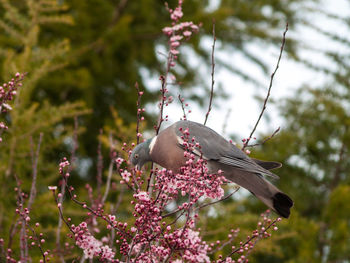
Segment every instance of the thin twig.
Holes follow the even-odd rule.
[[[255,125],[249,136],[243,146],[242,149],[243,150],[246,148],[254,133],[263,115],[266,108],[267,103],[270,96],[271,89],[273,84],[274,77],[279,67],[279,65],[283,52],[286,40],[286,34],[288,30],[288,24],[287,22],[285,30],[283,33],[282,43],[280,48],[280,52],[274,72],[271,75],[270,82],[268,90],[267,95],[264,101],[262,110],[256,123],[255,124]]]
[[[231,114],[232,110],[232,108],[229,108],[227,111],[226,116],[225,114],[224,122],[222,128],[222,135],[224,136],[226,133],[227,123],[229,122],[229,118]]]
[[[110,133],[109,136],[110,148],[110,152],[111,160],[109,165],[108,174],[106,185],[106,188],[102,199],[101,202],[102,206],[104,204],[107,198],[110,188],[111,180],[113,172],[114,165],[115,159],[114,157],[113,159],[113,151],[114,149],[113,144],[113,140],[112,133]]]
[[[278,218],[277,218],[269,224],[265,229],[260,231],[258,235],[253,235],[248,238],[250,239],[248,239],[241,245],[230,253],[225,259],[232,256],[232,255],[236,253],[247,244],[251,241],[259,237],[260,239],[260,236],[274,225],[278,220]],[[225,262],[225,260],[221,261],[219,262]]]
[[[207,254],[211,255],[216,253],[216,252],[221,250],[228,245],[232,243],[234,239],[238,236],[238,231],[235,231],[233,235],[230,237],[232,238],[230,238],[220,246],[215,249],[214,249]]]
[[[116,228],[117,229],[121,232],[123,232],[126,236],[131,237],[131,235],[126,232],[121,228],[119,226],[115,226],[111,221],[108,216],[107,216],[103,214],[99,211],[94,210],[93,208],[86,205],[86,202],[79,201],[76,197],[76,195],[72,192],[74,192],[74,188],[72,186],[68,185],[68,183],[67,176],[66,178],[64,171],[60,172],[64,182],[65,183],[68,190],[68,194],[71,200],[75,203],[92,213],[94,215],[101,218],[102,219],[106,222],[112,227]],[[55,198],[55,199],[57,203],[57,199],[55,195],[54,194]],[[59,208],[61,210],[62,203]]]
[[[234,194],[241,188],[239,187],[238,186],[235,190],[226,196],[218,200],[214,201],[210,203],[205,204],[196,208],[195,211],[199,210],[203,208],[217,203],[228,199],[229,198]],[[173,215],[182,210],[183,210],[182,207],[181,209],[177,209],[164,215],[162,215],[162,218],[165,218]]]
[[[212,101],[214,93],[214,86],[215,82],[214,78],[215,68],[215,59],[214,55],[216,39],[215,32],[215,21],[213,18],[213,31],[212,29],[213,39],[212,49],[211,60],[211,87],[210,98],[208,108],[208,110],[205,117],[204,125],[206,125],[209,114],[212,108]]]
[[[72,169],[71,166],[73,166],[76,159],[76,152],[78,148],[78,118],[79,117],[75,116],[74,121],[73,142],[73,144],[71,152],[71,165],[68,170],[69,173]],[[61,252],[60,238],[61,230],[63,222],[62,216],[59,216],[58,220],[58,224],[56,232],[56,247],[57,251]],[[63,211],[63,199],[65,195],[66,185],[62,180],[61,191],[61,195],[58,199],[58,201],[61,205],[60,209]],[[65,263],[64,257],[63,257],[62,253],[58,253],[60,254],[60,259],[62,263]]]
[[[98,154],[97,161],[97,198],[98,201],[101,200],[101,192],[102,180],[103,164],[102,147],[102,143],[100,138],[98,145],[97,154]],[[100,128],[100,136],[102,136],[103,132],[102,128],[101,130]]]
[[[246,145],[246,147],[253,147],[265,144],[265,143],[271,139],[280,131],[280,127],[278,127],[270,136],[266,138],[260,143],[258,143],[250,145]]]
[[[28,203],[27,207],[29,211],[30,210],[35,198],[37,190],[36,192],[37,171],[37,168],[39,156],[40,148],[43,136],[43,133],[40,133],[39,139],[36,150],[35,155],[34,152],[34,148],[33,144],[32,137],[30,137],[31,145],[31,152],[32,166],[33,176],[31,188]]]
[[[140,91],[139,86],[137,81],[135,84],[135,86],[137,93],[137,117],[136,130],[137,144],[139,144],[140,139],[139,132],[139,128],[141,117],[142,109],[140,108],[141,104],[141,98],[143,94],[144,93]]]
[[[184,100],[181,96],[181,94],[179,94],[178,97],[179,101],[180,101],[183,113],[183,116],[184,120],[187,120],[187,118],[183,102],[184,102]]]
[[[20,233],[20,244],[21,262],[27,262],[28,259],[31,263],[31,260],[28,254],[28,250],[27,233],[26,229],[28,228],[32,233],[32,234],[35,238],[33,239],[37,241],[37,245],[41,253],[43,259],[43,263],[46,263],[46,257],[41,245],[39,237],[36,232],[29,224],[26,217],[30,214],[25,213],[24,208],[23,210],[24,204],[23,193],[20,186],[21,184],[17,176],[15,174],[15,178],[17,183],[18,199],[17,203],[20,208],[19,216],[21,217],[22,225]]]
[[[219,202],[221,202],[228,199],[229,198],[234,194],[241,188],[239,186],[235,188],[235,190],[226,196],[216,201],[214,201],[210,203],[205,204],[196,208],[196,211],[208,206],[215,204]]]
[[[108,176],[107,180],[106,187],[104,194],[104,195],[101,201],[102,205],[104,204],[106,200],[110,189],[111,179],[113,172],[114,163],[114,159],[111,159],[109,166],[108,172]]]
[[[167,60],[167,65],[165,75],[161,75],[160,77],[161,83],[161,99],[159,104],[160,108],[160,112],[159,113],[157,126],[155,127],[156,135],[158,135],[161,127],[162,122],[164,121],[163,116],[164,106],[166,98],[165,95],[167,91],[167,83],[168,75],[170,71],[171,64],[173,60],[173,56],[171,52],[169,50]]]
[[[7,245],[7,249],[11,249],[12,247],[13,240],[15,235],[16,234],[18,233],[17,228],[19,224],[19,219],[15,220],[17,218],[17,214],[15,214],[13,220],[12,219],[13,224],[12,222],[9,232],[9,239]]]

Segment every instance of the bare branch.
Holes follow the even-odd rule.
[[[208,110],[205,117],[204,125],[206,125],[207,120],[210,112],[212,108],[212,101],[214,93],[214,86],[215,82],[214,78],[215,68],[215,60],[214,53],[216,40],[215,31],[215,21],[213,18],[213,28],[212,32],[213,36],[213,41],[211,59],[211,80],[212,78],[211,85],[210,99],[209,101]]]
[[[115,158],[113,158],[113,152],[114,146],[113,148],[113,143],[112,132],[111,134],[110,132],[109,137],[111,156],[111,160],[109,166],[108,172],[108,176],[106,186],[105,192],[102,199],[101,204],[103,205],[105,202],[107,198],[109,192],[111,181],[111,176],[112,178],[114,164]]]
[[[160,130],[161,125],[164,120],[163,117],[164,106],[166,98],[165,94],[168,92],[167,87],[168,82],[167,84],[168,75],[170,71],[171,64],[173,60],[173,56],[171,52],[169,50],[167,58],[167,65],[165,75],[161,75],[160,77],[161,83],[161,99],[159,103],[160,110],[158,118],[157,126],[155,126],[156,135],[158,135]]]
[[[239,190],[240,188],[241,187],[237,186],[234,191],[229,194],[226,196],[216,201],[214,201],[210,203],[205,204],[196,208],[196,211],[208,206],[215,204],[228,199],[229,198]]]
[[[280,48],[280,52],[274,72],[271,75],[270,82],[268,90],[267,95],[264,101],[262,110],[256,123],[248,138],[244,144],[242,148],[243,151],[247,146],[253,135],[265,111],[268,100],[270,96],[271,90],[273,83],[274,77],[279,67],[279,65],[283,52],[285,44],[286,38],[286,34],[288,30],[288,24],[287,22],[285,30],[283,33],[282,43]]]
[[[31,188],[27,207],[29,211],[30,210],[35,198],[37,190],[36,192],[37,171],[38,160],[39,156],[40,148],[43,136],[43,133],[40,133],[39,139],[36,150],[35,155],[34,152],[32,137],[30,137],[31,145],[31,150],[32,168],[33,176]]]
[[[251,241],[257,238],[260,239],[263,234],[274,225],[278,220],[278,218],[275,219],[275,220],[271,222],[268,226],[259,232],[258,235],[253,235],[248,238],[244,243],[230,253],[225,259],[232,256],[232,255],[236,253],[247,244]],[[225,260],[221,261],[219,262],[225,262]]]
[[[232,111],[232,108],[229,108],[225,116],[224,121],[222,128],[222,135],[224,136],[226,133],[227,124]]]
[[[97,198],[99,201],[101,197],[102,175],[103,171],[103,164],[102,147],[102,143],[100,138],[98,145],[97,154],[98,154],[97,161]],[[100,128],[100,136],[102,136],[103,132],[102,128],[101,130]]]
[[[135,84],[135,86],[137,93],[137,117],[136,130],[137,144],[139,144],[140,137],[139,134],[139,126],[141,118],[142,109],[140,108],[141,104],[141,98],[143,94],[144,93],[140,91],[137,81]]]
[[[76,152],[78,148],[78,118],[79,117],[75,116],[74,121],[73,143],[71,154],[71,163],[73,167],[73,165],[76,159]],[[63,215],[58,217],[58,224],[56,232],[56,248],[59,252],[61,249],[60,242],[60,238],[61,230],[64,218],[62,218],[63,216]],[[64,211],[63,210],[63,199],[65,195],[66,185],[62,180],[61,191],[61,196],[58,198],[57,202],[61,204],[60,210]],[[62,263],[66,263],[63,256],[60,252],[60,259]],[[71,167],[70,165],[68,172],[70,172],[71,171]]]
[[[261,143],[258,143],[250,145],[246,145],[246,147],[253,147],[265,144],[265,143],[271,139],[280,131],[280,127],[279,127],[272,133],[273,134],[263,140]]]
[[[178,97],[179,101],[180,101],[183,113],[183,117],[185,121],[187,118],[183,102],[184,102],[184,100],[181,96],[181,94],[179,94]]]

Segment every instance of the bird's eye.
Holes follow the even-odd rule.
[[[138,159],[139,155],[137,154],[134,155],[135,159]]]

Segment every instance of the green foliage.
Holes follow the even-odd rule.
[[[0,208],[1,212],[0,225],[0,236],[7,237],[12,226],[17,233],[18,226],[14,208],[15,208],[16,194],[13,190],[17,185],[14,177],[17,176],[25,193],[29,194],[35,169],[37,169],[38,179],[36,187],[38,198],[34,204],[34,216],[43,211],[39,207],[45,207],[48,200],[44,198],[47,191],[47,185],[57,182],[57,163],[60,157],[55,152],[62,151],[62,146],[67,137],[72,136],[72,128],[68,119],[85,114],[89,112],[85,107],[83,102],[69,102],[54,106],[47,100],[33,102],[33,98],[40,92],[37,88],[38,83],[47,74],[63,68],[67,63],[67,56],[70,49],[69,40],[53,37],[51,43],[43,44],[40,40],[42,25],[57,24],[72,24],[72,17],[64,13],[67,7],[51,0],[13,2],[2,0],[0,4],[2,9],[1,13],[0,26],[2,30],[1,45],[1,58],[2,80],[10,79],[17,72],[27,72],[23,85],[16,96],[12,111],[8,115],[10,129],[5,134],[1,145],[0,182]],[[38,146],[39,134],[43,134],[43,140],[38,157],[38,166],[34,168],[33,153]],[[18,251],[18,235],[14,235],[12,248]],[[46,216],[50,215],[48,207]],[[41,231],[47,231],[44,227]]]

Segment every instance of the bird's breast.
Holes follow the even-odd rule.
[[[177,138],[172,126],[164,130],[158,135],[156,140],[150,152],[151,157],[152,161],[169,170],[171,170],[175,173],[180,172],[180,168],[186,164],[186,159],[184,156],[184,151],[178,144]]]

